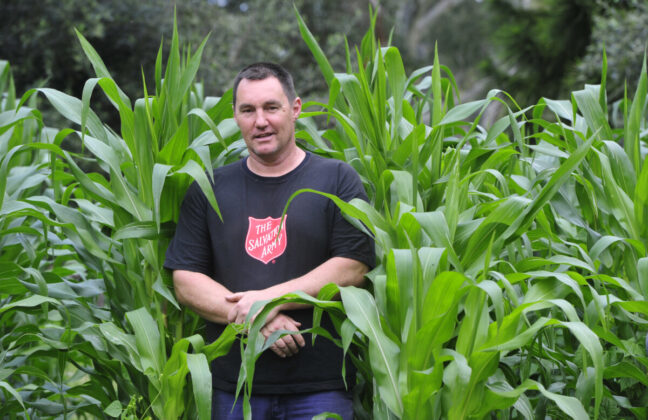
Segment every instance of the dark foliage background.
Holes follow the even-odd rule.
[[[642,0],[350,0],[346,1],[302,0],[191,0],[176,3],[169,0],[117,0],[108,2],[96,0],[3,0],[0,4],[0,59],[10,60],[18,93],[43,84],[78,96],[92,71],[74,35],[74,27],[83,33],[104,59],[114,78],[130,97],[141,97],[142,73],[150,84],[156,54],[162,37],[170,39],[175,8],[182,40],[194,48],[209,34],[199,75],[204,84],[206,94],[219,96],[228,89],[237,70],[253,61],[269,60],[281,63],[294,73],[299,94],[309,98],[318,98],[326,93],[325,84],[308,49],[301,39],[294,16],[294,6],[298,9],[336,70],[345,71],[345,36],[350,45],[356,45],[368,23],[369,7],[378,8],[377,35],[385,45],[390,41],[401,49],[408,72],[430,62],[437,43],[442,62],[451,68],[463,87],[463,99],[482,97],[490,87],[497,86],[511,93],[522,105],[534,103],[541,97],[561,97],[586,83],[597,83],[600,79],[602,51],[605,46],[611,71],[608,80],[611,101],[622,97],[626,79],[631,90],[637,79],[648,35],[648,5]],[[106,106],[97,105],[101,114],[110,112]]]

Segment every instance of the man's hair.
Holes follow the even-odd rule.
[[[291,74],[284,68],[278,64],[267,62],[259,62],[247,66],[239,72],[234,81],[233,92],[233,105],[236,106],[236,97],[238,87],[242,79],[255,80],[263,80],[269,77],[273,77],[277,78],[281,85],[284,92],[290,103],[292,103],[297,96],[294,86]]]

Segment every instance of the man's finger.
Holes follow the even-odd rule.
[[[292,356],[297,353],[299,349],[296,344],[293,340],[290,335],[288,335],[283,337],[276,340],[269,348],[280,357],[288,357]],[[265,337],[271,335],[270,331],[262,331],[262,333]]]
[[[228,321],[231,323],[243,324],[245,322],[247,315],[247,311],[246,313],[245,308],[242,308],[238,305],[234,305],[230,310],[228,314]]]
[[[270,348],[276,355],[282,358],[288,357],[287,356],[284,351],[283,352],[280,348],[273,344]]]
[[[300,347],[304,347],[305,345],[305,340],[301,334],[296,334],[292,336],[293,338],[299,346]]]
[[[290,334],[291,339],[296,345],[300,347],[304,347],[305,345],[305,340],[301,334],[292,334],[291,336]],[[284,328],[291,331],[299,331],[299,327],[301,327],[301,323],[297,321],[295,321],[291,319],[292,325],[288,324],[284,324]],[[295,353],[299,350],[296,348]]]
[[[292,335],[287,335],[282,338],[282,339],[290,356],[291,356],[298,353],[299,352],[299,348],[297,344],[294,340]]]
[[[243,293],[242,293],[238,292],[240,293],[235,293],[230,295],[226,295],[225,298],[228,302],[237,302],[243,297]]]
[[[275,344],[280,351],[281,351],[285,358],[293,355],[293,353],[290,347],[287,342],[284,338],[279,338],[275,343]]]
[[[228,313],[227,320],[228,318],[228,322],[233,323],[236,321],[237,317],[237,312],[235,308],[234,308]]]

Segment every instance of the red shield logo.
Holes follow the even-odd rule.
[[[249,216],[249,227],[245,243],[246,252],[252,257],[266,264],[284,253],[287,244],[286,227],[287,216],[285,216],[280,230],[280,225],[281,219],[268,217],[264,219],[257,219]]]

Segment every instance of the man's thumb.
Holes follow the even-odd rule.
[[[229,302],[237,302],[241,299],[242,295],[241,293],[233,293],[235,294],[227,295],[226,294],[225,299]]]

